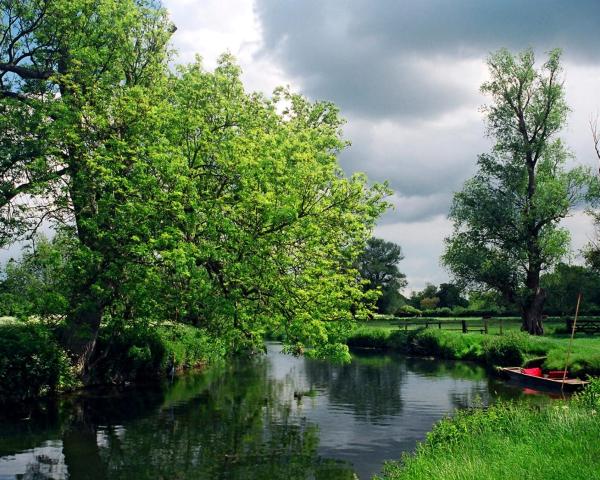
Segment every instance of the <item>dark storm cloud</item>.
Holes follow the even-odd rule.
[[[446,217],[453,194],[475,170],[477,155],[490,149],[490,139],[485,138],[483,120],[478,108],[487,101],[478,91],[486,73],[484,62],[489,53],[504,47],[516,52],[532,46],[541,62],[550,48],[563,48],[567,95],[575,108],[570,119],[570,129],[564,132],[580,161],[589,149],[588,126],[589,114],[598,108],[600,99],[595,93],[600,80],[600,34],[600,0],[255,0],[255,12],[262,31],[262,47],[258,55],[278,66],[297,88],[314,100],[326,99],[336,103],[348,121],[344,134],[353,144],[339,158],[346,172],[363,171],[374,181],[388,180],[395,193],[389,200],[396,207],[382,217],[374,234],[402,245],[406,255],[401,267],[408,277],[411,288],[422,288],[428,280],[437,283],[448,279],[438,266],[444,238],[451,232],[451,223]],[[568,226],[580,248],[587,228],[584,222],[572,222]]]
[[[470,93],[466,86],[448,84],[443,75],[422,66],[422,59],[449,58],[482,58],[490,51],[503,47],[521,49],[530,45],[542,52],[557,46],[562,47],[570,60],[594,63],[600,62],[600,30],[596,27],[600,16],[600,1],[534,0],[456,0],[380,1],[307,0],[301,1],[257,0],[256,11],[262,27],[264,41],[263,54],[274,57],[290,74],[301,81],[305,92],[313,98],[330,99],[340,104],[345,111],[375,117],[410,116],[414,118],[452,109],[463,103]]]

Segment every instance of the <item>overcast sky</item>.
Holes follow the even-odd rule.
[[[600,109],[600,0],[563,0],[412,0],[164,0],[178,29],[173,39],[181,62],[188,62],[198,53],[212,70],[219,54],[228,50],[236,56],[243,69],[246,88],[270,93],[275,86],[285,84],[315,100],[324,99],[337,103],[347,121],[344,134],[353,144],[340,158],[346,172],[363,171],[374,181],[388,180],[394,190],[394,210],[384,216],[375,234],[401,244],[406,257],[400,268],[407,273],[410,289],[421,289],[427,281],[438,284],[449,276],[438,264],[444,238],[451,230],[446,217],[453,192],[474,172],[477,154],[489,149],[479,109],[487,100],[479,92],[479,86],[486,77],[485,58],[492,51],[502,47],[518,50],[532,46],[542,61],[549,48],[563,48],[567,97],[572,110],[564,137],[576,157],[575,163],[596,164],[589,132],[588,119]],[[575,252],[593,236],[590,220],[581,213],[567,220]]]

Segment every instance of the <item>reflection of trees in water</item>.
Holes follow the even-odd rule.
[[[448,392],[450,402],[455,409],[462,408],[469,408],[479,404],[487,405],[492,397],[488,385],[486,370],[481,366],[474,363],[467,362],[436,360],[413,358],[406,359],[407,369],[421,375],[425,375],[429,377],[437,377],[471,382],[468,388],[463,386],[459,391],[451,389]]]
[[[406,365],[408,370],[418,374],[436,377],[443,377],[464,380],[478,381],[485,380],[487,376],[485,368],[474,363],[461,361],[448,361],[436,359],[425,359],[413,357],[406,359]]]
[[[221,376],[199,397],[184,405],[163,410],[159,414],[140,421],[129,427],[123,439],[114,438],[107,441],[107,448],[100,453],[105,456],[111,478],[130,478],[133,471],[136,478],[222,478],[245,479],[250,478],[287,479],[320,477],[325,474],[332,474],[324,478],[352,478],[352,473],[347,465],[321,460],[317,457],[318,433],[316,426],[292,419],[290,406],[281,404],[279,398],[281,385],[267,379],[265,362],[257,362],[230,375]]]
[[[401,386],[405,371],[404,363],[386,356],[363,354],[353,354],[353,361],[348,364],[333,364],[325,362],[306,360],[305,365],[306,374],[310,384],[328,391],[330,403],[343,405],[350,409],[358,416],[376,420],[386,416],[397,415],[402,412],[402,405]]]
[[[316,426],[292,417],[290,405],[281,403],[281,385],[267,378],[265,361],[257,361],[235,371],[230,369],[212,377],[210,382],[189,380],[206,376],[184,378],[167,391],[137,392],[119,398],[96,396],[82,397],[63,407],[62,420],[57,426],[62,432],[63,453],[70,479],[94,479],[217,478],[240,479],[257,478],[290,480],[307,478],[330,479],[353,479],[353,472],[348,464],[318,457],[319,434]],[[43,458],[32,458],[29,469],[32,474],[43,471]],[[53,478],[40,476],[30,476],[26,478]]]
[[[67,474],[64,465],[60,465],[59,459],[44,454],[40,454],[34,456],[34,461],[27,464],[25,472],[17,477],[20,480],[44,480],[67,479]]]

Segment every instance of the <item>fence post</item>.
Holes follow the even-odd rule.
[[[442,327],[442,322],[440,321],[439,320],[438,325],[438,326],[441,331]]]
[[[463,319],[461,322],[462,324],[462,333],[467,333],[467,325],[466,320]]]
[[[488,332],[488,319],[486,318],[483,319],[484,323],[484,332],[487,336]]]
[[[503,333],[503,320],[504,319],[500,318],[500,325],[499,323],[500,334],[502,337]]]

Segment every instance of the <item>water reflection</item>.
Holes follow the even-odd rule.
[[[38,403],[5,413],[0,422],[0,479],[188,479],[340,479],[369,478],[379,470],[384,460],[398,457],[402,451],[411,450],[438,419],[455,408],[469,406],[476,402],[488,403],[495,398],[517,396],[518,390],[502,387],[487,378],[484,370],[475,365],[404,358],[400,356],[356,353],[351,364],[339,365],[282,355],[278,345],[270,344],[268,356],[179,378],[174,383],[142,388],[100,390],[63,398],[54,402]]]

